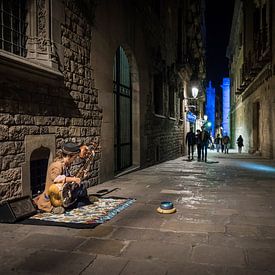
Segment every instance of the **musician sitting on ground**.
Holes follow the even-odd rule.
[[[91,172],[93,169],[93,165],[95,156],[96,155],[95,150],[98,146],[94,143],[92,143],[88,146],[84,144],[80,145],[80,152],[78,157],[72,164],[69,171],[71,176],[76,176],[81,178],[81,186],[82,184],[85,188],[89,188],[90,182],[87,178],[87,173],[90,169]],[[89,199],[90,202],[93,203],[99,200],[97,196],[92,195],[88,195]],[[92,164],[91,162],[92,159]]]
[[[73,162],[78,156],[80,152],[80,147],[73,143],[65,143],[62,147],[62,151],[61,156],[55,159],[49,166],[47,172],[45,189],[43,193],[34,199],[34,201],[38,208],[39,209],[46,212],[51,212],[57,214],[62,214],[65,210],[63,206],[59,206],[55,207],[52,204],[48,193],[49,189],[52,184],[61,184],[64,186],[65,183],[69,183],[74,182],[80,186],[74,190],[73,195],[76,199],[75,203],[69,208],[79,207],[90,203],[87,193],[87,189],[82,185],[79,177],[72,176],[69,172],[70,167]]]
[[[78,157],[75,159],[70,167],[69,171],[71,175],[76,176],[82,168],[86,163],[90,156],[94,157],[95,156],[95,152],[94,149],[88,149],[90,148],[86,145],[84,144],[80,146],[80,151]],[[85,185],[83,179],[86,178],[87,174],[87,168],[89,167],[86,167],[86,169],[82,171],[79,177],[81,177],[81,183]],[[86,187],[88,187],[87,185]]]

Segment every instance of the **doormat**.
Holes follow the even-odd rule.
[[[67,211],[63,214],[39,213],[21,222],[24,224],[42,225],[55,226],[62,226],[74,228],[92,228],[109,220],[128,207],[132,205],[135,201],[135,199],[123,198],[99,198],[99,200],[90,205],[83,206],[69,211]]]

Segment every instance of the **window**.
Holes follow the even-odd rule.
[[[169,85],[169,116],[171,117],[175,117],[175,94],[173,86]]]
[[[180,119],[183,119],[184,115],[184,106],[183,102],[184,104],[184,99],[182,98],[180,98],[180,104],[179,109],[180,107],[179,116],[180,114]]]
[[[26,42],[27,38],[25,34],[26,32],[26,0],[0,0],[0,49],[2,49],[20,56],[26,56]]]
[[[160,74],[154,75],[154,108],[155,114],[163,115],[163,84],[161,72]]]

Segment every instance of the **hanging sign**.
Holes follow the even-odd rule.
[[[196,122],[196,115],[189,111],[188,111],[186,116],[186,120],[189,122],[194,123]]]

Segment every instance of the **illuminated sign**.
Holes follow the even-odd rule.
[[[186,119],[188,122],[195,123],[196,121],[196,115],[189,111],[187,113]]]

